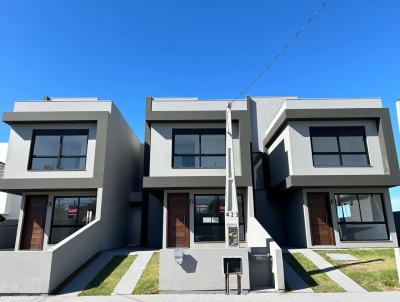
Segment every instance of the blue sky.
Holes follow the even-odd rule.
[[[234,97],[247,86],[322,2],[315,0],[245,1],[217,0],[187,1],[134,1],[70,0],[66,1],[15,0],[0,2],[0,99],[1,111],[10,111],[16,99],[40,99],[44,96],[94,96],[114,100],[140,139],[143,139],[145,96],[197,96],[201,98],[225,98]],[[331,0],[315,20],[279,60],[247,94],[252,95],[292,95],[302,97],[382,97],[385,106],[390,108],[397,146],[400,151],[400,139],[394,101],[400,97],[400,27],[398,23],[399,1]],[[392,196],[394,207],[400,211],[400,189],[393,189]],[[6,125],[0,125],[0,141],[7,141],[9,130]]]

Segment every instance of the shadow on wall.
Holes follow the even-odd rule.
[[[278,184],[286,179],[289,175],[289,165],[288,154],[286,150],[285,151],[285,146],[284,141],[281,141],[268,157],[269,173],[270,182],[272,186],[278,185]]]
[[[196,273],[197,266],[198,262],[193,256],[184,254],[186,255],[183,255],[183,259],[182,266],[183,270],[187,273]]]
[[[397,212],[393,212],[394,219],[395,223],[396,231],[399,244],[400,246],[400,211],[395,211]]]

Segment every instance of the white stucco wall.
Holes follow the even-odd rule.
[[[62,101],[19,101],[15,102],[14,107],[14,112],[54,112],[77,111],[107,111],[111,113],[112,107],[112,101],[85,101],[85,99],[74,99],[74,101],[70,101],[66,100]]]
[[[14,124],[10,131],[9,150],[6,161],[7,163],[4,173],[4,178],[87,178],[93,176],[95,154],[96,136],[96,123],[90,123],[74,124],[66,123],[58,123],[53,124]],[[33,129],[34,130],[44,130],[46,129],[59,129],[63,130],[68,129],[88,129],[89,131],[87,152],[86,169],[83,171],[29,171],[28,167]]]
[[[175,100],[159,99],[161,100],[152,100],[152,110],[155,111],[216,111],[225,111],[228,104],[230,100],[189,100],[185,99]],[[247,102],[244,100],[238,100],[233,102],[232,106],[232,110],[247,110]]]
[[[263,140],[266,130],[269,126],[277,113],[282,106],[285,100],[285,97],[278,97],[264,98],[260,97],[251,99],[255,102],[251,102],[251,115],[252,137],[252,143],[253,151],[256,152],[256,151],[263,152],[264,148],[263,144]]]
[[[172,168],[172,129],[204,129],[221,128],[225,129],[225,123],[152,123],[151,134],[150,163],[150,176],[225,176],[225,169],[176,169]],[[234,122],[233,125],[233,145],[234,151],[235,173],[237,176],[241,176],[240,152],[239,131],[239,124]]]

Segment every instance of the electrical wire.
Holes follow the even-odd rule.
[[[287,42],[277,53],[273,58],[255,78],[255,79],[248,84],[237,96],[234,100],[236,100],[243,96],[246,92],[260,80],[264,75],[278,60],[285,52],[296,40],[299,36],[312,22],[320,13],[327,4],[329,0],[325,0],[318,8],[306,21],[302,26]]]

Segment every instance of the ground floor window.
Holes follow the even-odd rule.
[[[387,227],[385,211],[382,194],[336,194],[335,196],[337,209],[338,220],[340,235],[342,241],[362,241],[385,240],[389,239]]]
[[[206,241],[225,241],[225,195],[195,195],[195,221],[194,238],[195,242]],[[243,199],[242,195],[238,195],[239,221],[239,236],[241,241],[245,241],[245,231],[244,212]]]
[[[82,227],[89,223],[95,219],[96,205],[96,197],[71,197],[55,197],[54,202],[51,230],[49,244],[55,244],[59,242],[72,234]]]

